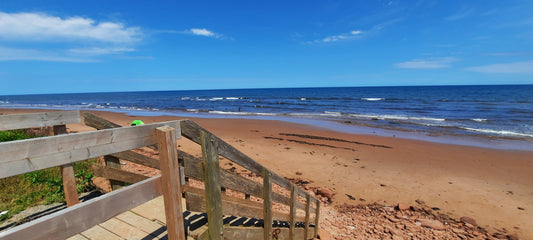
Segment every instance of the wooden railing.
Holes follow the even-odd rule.
[[[191,140],[202,146],[202,153],[203,179],[205,184],[206,208],[209,220],[209,214],[214,219],[222,219],[222,214],[234,214],[241,217],[246,210],[250,212],[250,217],[258,217],[254,210],[259,206],[228,197],[228,204],[221,196],[220,187],[223,187],[243,192],[254,196],[263,198],[262,215],[264,223],[263,239],[272,239],[273,233],[272,224],[273,220],[289,220],[290,224],[287,234],[291,240],[295,237],[295,225],[298,220],[296,216],[297,207],[305,211],[305,219],[302,219],[305,225],[304,233],[299,235],[309,240],[311,211],[315,212],[313,237],[317,236],[319,221],[319,209],[320,203],[318,199],[294,185],[289,181],[274,173],[222,140],[190,120],[181,120],[181,126],[182,136]],[[256,174],[262,176],[263,180],[262,185],[248,179],[234,175],[230,172],[219,170],[218,165],[218,154]],[[246,229],[223,229],[221,221],[214,224],[209,223],[209,237],[216,240],[222,231],[225,237],[248,235],[250,237],[250,231]],[[271,211],[273,202],[288,205],[290,209],[289,216]],[[272,191],[272,182],[290,191],[290,198]],[[187,209],[196,208],[192,204],[199,203],[191,198],[197,193],[189,192],[187,199]],[[298,202],[298,195],[305,199],[305,204]],[[235,211],[225,209],[235,204]],[[187,175],[188,164],[185,160],[185,174]],[[281,232],[277,234],[285,234]]]
[[[0,115],[0,131],[11,130],[34,128],[41,127],[53,127],[54,135],[65,134],[67,133],[66,124],[77,123],[81,122],[79,111],[58,111],[56,112],[21,114]],[[72,206],[79,203],[73,165],[69,163],[61,166],[61,172],[66,203],[68,207]],[[4,169],[9,172],[14,175],[17,175],[18,173],[9,169]]]
[[[95,168],[95,174],[117,181],[133,183],[103,196],[81,203],[62,211],[35,220],[0,233],[0,239],[62,239],[78,233],[162,194],[164,199],[168,239],[185,239],[180,193],[184,193],[188,210],[206,212],[208,216],[208,230],[198,238],[203,239],[273,239],[282,235],[289,239],[307,239],[316,237],[319,226],[320,202],[313,196],[263,166],[195,123],[188,120],[157,123],[131,127],[123,127],[86,112],[83,116],[85,124],[99,129],[99,131],[79,133],[0,143],[0,178],[7,177],[102,156],[106,156],[138,163],[161,170],[161,175],[150,178],[109,166],[100,166]],[[264,219],[263,229],[224,226],[223,215],[229,215]],[[219,164],[219,155],[261,177],[262,182],[258,182],[221,168]],[[190,154],[176,150],[176,141],[181,135],[202,146],[202,158],[197,158]],[[131,150],[142,147],[150,147],[159,151],[159,159],[152,158]],[[195,179],[204,182],[205,189],[195,188],[183,181],[181,177]],[[272,229],[273,220],[289,221],[291,227]],[[243,193],[244,199],[222,194],[222,189],[229,189]],[[273,203],[289,206],[289,213],[275,212],[272,208]],[[289,194],[273,190],[273,183],[285,189]],[[298,209],[304,210],[305,217],[301,218],[296,215]],[[305,228],[296,228],[296,222],[304,223]],[[251,196],[262,199],[262,203],[251,200]]]
[[[186,185],[182,188],[185,194],[187,209],[191,211],[207,212],[208,217],[208,231],[199,238],[212,239],[219,239],[223,237],[229,239],[272,239],[273,235],[284,235],[291,239],[309,239],[318,235],[320,203],[316,198],[253,160],[230,145],[193,122],[188,120],[182,120],[180,123],[182,136],[202,146],[202,159],[197,158],[185,152],[178,151],[178,155],[185,177],[203,181],[206,189],[199,189]],[[230,215],[264,219],[264,227],[262,233],[256,229],[227,227],[223,225],[222,219],[223,215]],[[218,155],[220,155],[262,177],[263,183],[254,181],[219,167]],[[158,160],[132,151],[127,151],[111,155],[118,158],[159,169]],[[131,182],[135,178],[141,178],[143,176],[108,167],[101,167],[98,171],[98,175],[118,181]],[[84,121],[86,125],[100,129],[120,126],[89,113],[84,113]],[[236,198],[222,194],[221,189],[231,189],[245,194],[245,199]],[[273,220],[289,221],[291,226],[287,229],[272,229]],[[289,214],[272,211],[272,202],[289,206]],[[272,182],[290,191],[289,196],[272,191]],[[295,215],[298,208],[305,211],[305,218],[299,218]],[[302,222],[306,225],[304,229],[295,229],[296,222]],[[249,200],[250,196],[263,199],[263,204]],[[310,226],[312,214],[314,215],[313,221],[314,227]],[[300,202],[299,199],[303,199],[305,203]]]
[[[0,239],[22,239],[26,240],[39,239],[64,239],[85,230],[118,214],[137,206],[162,194],[164,199],[168,235],[168,239],[185,239],[180,193],[182,189],[177,169],[178,165],[175,140],[181,136],[179,121],[171,121],[132,127],[126,127],[90,132],[69,134],[0,143],[0,178],[2,178],[67,164],[88,159],[157,144],[160,150],[160,156],[159,163],[162,174],[120,189],[98,198],[89,200],[66,209],[13,228],[0,232]],[[13,128],[5,122],[0,122],[3,130]]]

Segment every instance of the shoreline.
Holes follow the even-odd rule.
[[[474,218],[480,226],[490,229],[505,229],[526,239],[533,238],[533,201],[533,160],[533,151],[503,150],[438,143],[396,137],[356,134],[331,130],[327,128],[298,123],[275,120],[216,118],[189,118],[265,166],[283,177],[309,181],[308,187],[322,187],[330,189],[335,192],[330,206],[368,204],[375,202],[390,205],[401,203],[413,204],[418,200],[422,200],[432,207],[439,208],[439,212],[458,218],[465,216]],[[87,111],[124,126],[135,119],[141,119],[146,123],[184,119],[176,116],[145,116],[105,111]],[[0,109],[2,114],[47,111],[43,109]],[[80,124],[67,125],[70,131],[89,131],[94,129]],[[180,141],[181,149],[190,152],[199,151],[186,141]],[[347,195],[354,196],[354,201]]]
[[[39,111],[51,110],[55,111],[70,110],[105,112],[109,112],[123,114],[130,116],[155,117],[173,117],[197,119],[235,119],[275,121],[281,121],[289,123],[293,123],[304,124],[333,131],[344,133],[349,133],[359,135],[367,135],[383,137],[389,137],[423,141],[435,143],[484,148],[502,150],[533,151],[533,139],[527,139],[511,137],[485,135],[479,134],[454,134],[441,131],[435,131],[413,130],[397,128],[398,129],[387,128],[360,123],[353,121],[346,121],[338,119],[333,119],[321,118],[323,119],[274,115],[255,115],[239,114],[229,115],[192,112],[179,112],[157,111],[106,109],[88,109],[66,108],[47,108],[36,107],[32,108],[0,108],[0,111],[14,109],[41,110]]]

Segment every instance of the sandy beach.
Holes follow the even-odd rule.
[[[515,233],[522,239],[533,239],[533,151],[522,151],[500,150],[428,142],[389,137],[349,134],[307,125],[268,120],[197,118],[191,119],[267,167],[286,178],[298,178],[310,182],[307,186],[328,188],[336,192],[328,207],[333,208],[344,203],[352,205],[375,203],[394,205],[400,203],[415,204],[415,200],[422,200],[429,206],[455,218],[466,216],[475,219],[479,225],[487,229],[505,229],[509,233]],[[182,119],[174,116],[143,117],[111,112],[93,111],[92,113],[122,125],[128,125],[133,119],[141,119],[146,123]],[[7,114],[29,112],[42,112],[46,110],[20,109],[0,109],[0,114]],[[67,125],[69,132],[94,130],[81,124]],[[178,140],[183,151],[196,151],[196,147],[185,140]],[[335,235],[335,229],[331,229],[332,234]]]

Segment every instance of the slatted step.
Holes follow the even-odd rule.
[[[264,220],[262,219],[241,217],[231,216],[224,216],[223,221],[224,225],[227,225],[233,227],[264,227]],[[188,230],[191,232],[195,231],[208,223],[207,217],[207,213],[202,213],[186,211],[183,214],[185,222],[186,228]],[[291,224],[287,221],[273,221],[272,228],[289,228]],[[305,223],[301,222],[297,222],[295,225],[296,228],[305,228]],[[310,224],[310,227],[314,227],[314,224]]]

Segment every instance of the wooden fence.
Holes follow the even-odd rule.
[[[181,200],[176,192],[181,192],[181,183],[176,170],[177,162],[175,140],[180,137],[179,121],[172,121],[132,127],[127,127],[82,133],[77,133],[8,142],[0,143],[0,178],[2,178],[67,164],[101,156],[151,145],[158,144],[160,150],[160,163],[162,174],[110,193],[102,197],[90,200],[19,226],[0,232],[0,239],[64,239],[87,229],[120,213],[137,206],[162,194],[164,195],[165,209],[169,239],[185,239],[183,224]]]
[[[81,123],[80,112],[78,111],[58,111],[56,112],[21,114],[0,115],[0,131],[11,130],[34,128],[53,127],[54,135],[65,134],[67,133],[66,124],[77,123]],[[61,165],[61,172],[66,203],[68,207],[72,206],[79,203],[73,166],[70,162],[64,165]],[[18,173],[9,169],[4,169],[4,171],[9,171],[10,174],[17,175]]]
[[[101,156],[111,159],[123,159],[161,170],[161,175],[150,178],[125,171],[111,165],[95,167],[95,174],[119,182],[135,183],[97,198],[81,203],[67,209],[0,233],[0,239],[61,239],[80,232],[113,216],[163,194],[167,221],[168,239],[185,239],[180,196],[185,196],[188,210],[206,212],[208,217],[208,230],[199,238],[204,239],[273,239],[281,234],[289,239],[309,239],[318,235],[320,204],[316,198],[263,166],[195,123],[188,120],[149,124],[131,127],[123,127],[86,112],[83,116],[85,124],[101,130],[93,132],[71,134],[10,142],[0,143],[0,178],[6,177]],[[222,219],[223,215],[230,215],[264,219],[264,229],[224,226]],[[219,155],[262,177],[262,184],[219,167]],[[187,153],[176,150],[175,140],[182,136],[202,146],[202,159],[197,158]],[[131,150],[147,146],[159,150],[159,159],[149,157]],[[183,182],[183,177],[204,181],[205,189],[194,188]],[[245,199],[228,196],[222,193],[222,189],[231,189],[245,194]],[[287,205],[290,210],[289,214],[272,211],[272,203]],[[272,229],[273,220],[290,221],[290,228]],[[272,183],[290,191],[289,196],[272,190]],[[297,218],[297,209],[304,210],[305,218]],[[250,196],[263,199],[263,203],[251,201]],[[296,228],[296,222],[304,222],[304,228]]]

